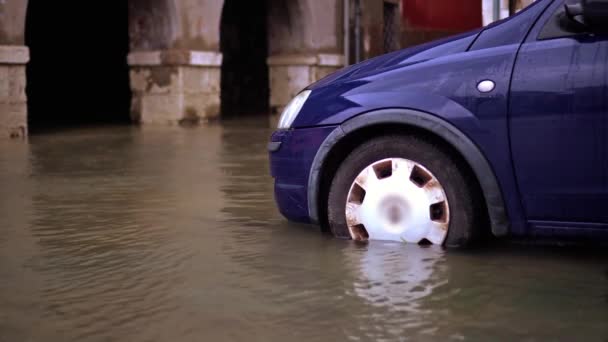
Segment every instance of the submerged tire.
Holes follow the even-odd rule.
[[[331,183],[328,198],[328,223],[331,231],[337,238],[361,240],[373,239],[390,240],[401,240],[413,243],[431,243],[451,247],[467,247],[476,241],[484,224],[484,206],[481,198],[475,198],[474,181],[459,165],[458,160],[436,144],[415,136],[391,135],[372,139],[355,148],[340,165]]]

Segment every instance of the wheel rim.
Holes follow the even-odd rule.
[[[412,243],[430,243],[439,245],[443,244],[448,232],[450,215],[447,197],[441,184],[433,174],[423,166],[411,160],[399,158],[388,158],[376,162],[368,166],[360,172],[351,185],[347,198],[345,210],[347,224],[351,236],[354,240],[365,241],[369,239],[401,241]]]

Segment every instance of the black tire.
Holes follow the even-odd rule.
[[[460,248],[471,246],[480,236],[485,225],[485,207],[481,198],[476,194],[474,182],[468,172],[463,172],[464,167],[459,167],[458,159],[452,156],[439,146],[429,141],[415,136],[401,135],[391,135],[372,139],[355,148],[346,158],[339,167],[331,183],[328,198],[328,221],[331,232],[338,238],[347,239],[351,238],[346,222],[345,211],[346,199],[350,188],[356,176],[366,167],[377,161],[388,158],[403,158],[417,162],[429,170],[439,181],[443,187],[447,197],[450,208],[450,218],[447,236],[443,246]]]

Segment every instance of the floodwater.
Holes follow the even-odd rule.
[[[474,252],[459,252],[394,243],[372,242],[367,245],[337,240],[319,233],[316,227],[285,222],[275,208],[265,149],[270,130],[265,122],[239,121],[206,127],[176,128],[103,127],[66,130],[33,136],[29,141],[0,142],[0,341],[419,341],[608,340],[608,253],[561,247],[501,245]]]

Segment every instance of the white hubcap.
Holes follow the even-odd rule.
[[[364,241],[369,239],[403,241],[413,243],[422,243],[427,241],[434,244],[441,245],[446,238],[449,225],[449,206],[443,187],[430,171],[421,165],[410,160],[399,158],[390,158],[373,163],[360,172],[351,186],[346,203],[346,218],[351,237],[355,240]]]

